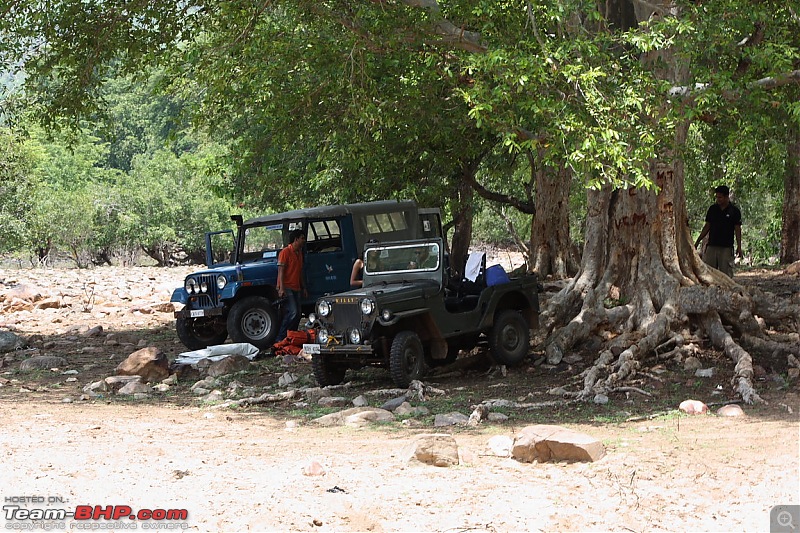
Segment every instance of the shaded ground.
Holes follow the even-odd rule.
[[[674,410],[683,399],[694,398],[716,407],[735,399],[730,387],[731,363],[706,345],[696,353],[704,368],[716,369],[712,378],[699,378],[676,363],[659,364],[655,359],[635,384],[653,397],[631,392],[611,397],[608,404],[550,404],[540,409],[499,408],[510,420],[476,427],[433,428],[433,415],[456,411],[469,415],[473,405],[492,398],[528,404],[557,401],[548,391],[559,386],[576,388],[580,371],[593,361],[597,347],[584,346],[572,363],[549,367],[530,361],[504,374],[475,353],[425,381],[444,392],[423,402],[431,414],[367,428],[317,428],[310,420],[334,410],[298,400],[225,410],[200,401],[183,382],[144,401],[117,396],[82,400],[84,385],[113,374],[114,367],[139,346],[157,346],[171,357],[184,350],[174,337],[172,313],[155,310],[181,282],[187,269],[112,268],[87,271],[0,271],[0,294],[26,283],[46,293],[60,292],[65,308],[0,313],[0,328],[30,339],[31,349],[6,354],[0,373],[1,444],[5,460],[0,463],[1,497],[36,496],[63,498],[67,508],[77,505],[128,505],[133,508],[188,509],[188,519],[179,523],[197,531],[370,531],[693,530],[698,531],[769,530],[769,509],[776,504],[799,504],[800,388],[789,376],[785,359],[771,354],[752,354],[763,371],[756,386],[768,405],[743,406],[746,417],[682,416]],[[531,423],[558,423],[594,436],[606,444],[607,456],[594,464],[524,464],[488,453],[487,442],[494,435],[512,436]],[[287,370],[299,376],[298,386],[315,386],[309,365],[270,358],[256,361],[251,370],[223,381],[223,391],[234,379],[254,395],[285,390],[277,381]],[[435,431],[454,434],[466,463],[454,468],[438,468],[407,462],[406,450],[418,435]],[[393,387],[386,371],[370,369],[348,374],[349,385],[336,393],[352,399],[363,393],[375,407],[389,399],[374,391]],[[798,293],[798,279],[760,270],[740,277],[740,281],[792,297]],[[68,367],[57,371],[19,372],[19,362],[33,353],[65,357]],[[87,338],[82,332],[102,325],[103,335]],[[326,473],[310,476],[315,461]]]

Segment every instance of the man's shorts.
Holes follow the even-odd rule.
[[[702,260],[707,264],[721,271],[732,278],[733,274],[734,257],[733,248],[727,247],[707,246]]]

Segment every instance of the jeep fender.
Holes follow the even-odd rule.
[[[189,296],[187,292],[184,287],[179,287],[174,290],[170,299],[170,302],[174,302],[179,303],[186,305],[189,300]]]
[[[443,359],[447,353],[447,343],[442,335],[438,326],[427,308],[412,310],[401,312],[393,316],[391,320],[387,321],[382,321],[379,317],[378,322],[381,326],[390,327],[396,331],[398,329],[406,331],[412,331],[416,333],[425,346],[427,346],[433,359]]]

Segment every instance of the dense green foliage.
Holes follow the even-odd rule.
[[[568,168],[576,181],[570,189],[571,235],[580,242],[586,209],[585,186],[650,187],[649,164],[671,144],[676,123],[693,122],[684,153],[690,228],[699,231],[712,184],[730,183],[745,217],[745,248],[759,261],[776,255],[788,122],[800,122],[797,83],[761,83],[800,68],[799,6],[796,0],[679,2],[673,18],[656,1],[649,22],[637,26],[631,3],[576,0],[517,1],[365,2],[302,0],[290,2],[60,0],[43,8],[37,0],[19,0],[0,10],[0,59],[6,87],[0,113],[23,109],[9,124],[30,127],[33,120],[67,137],[18,139],[10,129],[2,135],[0,207],[4,250],[41,255],[53,247],[68,251],[78,263],[129,256],[139,248],[162,263],[181,251],[196,257],[203,231],[227,225],[227,211],[265,212],[306,205],[400,197],[449,208],[466,171],[491,192],[531,202],[531,170]],[[504,204],[475,200],[477,238],[509,242],[506,219],[524,239],[530,227],[529,218]],[[689,66],[678,77],[690,90],[682,98],[670,97],[661,55],[669,51]]]

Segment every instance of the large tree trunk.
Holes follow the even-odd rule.
[[[474,191],[470,183],[474,181],[478,165],[466,165],[462,170],[462,178],[458,183],[456,201],[453,206],[452,213],[454,231],[450,247],[450,266],[454,274],[463,275],[470,244],[472,240],[474,208],[473,210]]]
[[[545,346],[548,363],[557,364],[570,349],[593,334],[608,340],[593,365],[584,372],[582,390],[566,394],[584,400],[621,389],[622,382],[636,375],[643,360],[654,355],[661,346],[671,343],[677,356],[685,339],[680,333],[693,325],[709,337],[713,345],[724,352],[736,364],[732,386],[746,403],[761,401],[753,386],[753,369],[751,355],[736,342],[724,325],[734,330],[735,334],[767,340],[768,334],[755,318],[756,314],[767,322],[789,318],[800,324],[800,308],[778,305],[774,297],[758,291],[747,292],[726,275],[704,264],[694,248],[688,226],[684,186],[684,170],[682,160],[675,156],[686,140],[686,124],[676,127],[673,150],[665,151],[649,170],[658,190],[606,188],[589,192],[586,240],[580,271],[565,288],[547,303],[540,321],[548,335]]]
[[[791,128],[789,140],[787,144],[787,167],[784,179],[784,190],[781,241],[780,264],[788,264],[800,260],[800,128],[795,126]]]
[[[574,275],[578,269],[578,262],[569,233],[569,200],[571,173],[566,166],[559,169],[535,168],[532,163],[535,185],[535,214],[532,219],[529,255],[529,265],[542,278],[550,276],[557,278],[565,278]]]

